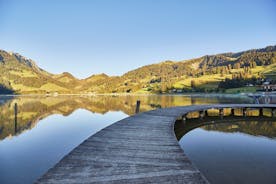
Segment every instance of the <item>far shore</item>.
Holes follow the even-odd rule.
[[[97,93],[89,94],[85,93],[63,94],[0,94],[0,96],[30,96],[49,97],[68,96],[203,96],[208,95],[221,96],[225,96],[229,95],[233,96],[242,95],[247,95],[245,96],[252,94],[262,94],[265,92],[259,92],[251,93],[247,92],[237,93],[198,93],[194,92],[196,93],[159,93],[161,94],[155,93],[113,93]],[[276,93],[268,93],[271,94],[276,94]]]

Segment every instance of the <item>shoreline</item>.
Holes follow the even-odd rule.
[[[26,97],[30,96],[49,97],[70,96],[204,96],[208,95],[215,96],[229,96],[248,95],[253,93],[172,93],[154,94],[150,94],[132,93],[106,93],[92,94],[88,94],[76,93],[74,94],[57,94],[53,95],[49,94],[0,94],[0,96],[8,96],[15,97],[19,96],[22,97],[26,96]],[[269,93],[272,94],[276,94],[276,93]],[[254,93],[257,94],[261,94],[259,93]]]

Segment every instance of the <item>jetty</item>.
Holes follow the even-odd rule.
[[[249,115],[248,111],[252,110],[259,111],[259,115],[263,116],[265,111],[269,112],[271,117],[275,117],[276,113],[276,105],[270,104],[214,104],[210,105],[199,105],[165,108],[139,113],[119,121],[105,128],[88,138],[57,163],[54,167],[50,169],[41,177],[35,182],[38,183],[112,183],[187,183],[191,184],[194,183],[198,184],[209,183],[203,175],[193,164],[185,154],[185,147],[183,152],[174,133],[174,125],[177,120],[182,119],[184,123],[188,114],[192,112],[199,112],[199,117],[208,116],[208,110],[213,109],[218,110],[218,115],[222,117],[226,116],[225,109],[231,109],[230,115],[235,115],[235,110],[238,109],[242,112],[241,115],[245,117]]]

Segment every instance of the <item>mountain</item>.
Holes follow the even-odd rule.
[[[67,88],[68,88],[73,91],[77,90],[79,85],[81,85],[81,81],[73,76],[73,75],[68,72],[63,72],[62,74],[54,75],[52,75],[52,78],[61,83],[65,84]]]
[[[276,46],[271,46],[261,49],[256,49],[235,53],[226,53],[214,55],[208,55],[198,58],[177,62],[171,61],[167,61],[156,64],[149,65],[130,71],[118,78],[114,78],[108,81],[109,84],[104,87],[102,92],[108,91],[109,92],[151,92],[155,93],[166,92],[170,90],[193,91],[217,91],[219,84],[227,78],[232,79],[239,78],[244,79],[274,77],[275,79],[276,65],[275,67],[276,59]]]
[[[228,85],[225,81],[237,80],[239,85],[233,87],[241,87],[248,83],[257,83],[258,79],[267,78],[271,80],[275,80],[276,68],[276,46],[270,46],[260,49],[255,49],[234,53],[225,53],[213,55],[208,55],[193,59],[180,61],[165,61],[160,63],[144,66],[128,72],[121,76],[109,76],[105,74],[93,75],[85,79],[77,79],[71,74],[67,72],[58,75],[52,74],[38,67],[33,60],[24,57],[16,53],[10,53],[0,49],[0,93],[17,93],[21,94],[36,93],[129,93],[156,93],[174,91],[203,91],[208,92],[220,90]]]
[[[103,73],[102,74],[94,75],[91,76],[87,78],[82,80],[82,84],[80,88],[79,89],[85,93],[94,92],[104,91],[103,90],[104,84],[108,81],[112,79],[114,77],[109,77],[109,76]]]
[[[35,62],[20,55],[16,53],[9,53],[0,49],[0,81],[1,85],[8,89],[13,91],[16,93],[47,93],[54,92],[57,90],[64,93],[70,93],[71,91],[66,84],[55,79],[53,74],[47,72],[37,66]]]
[[[24,57],[19,54],[7,52],[3,50],[0,50],[0,93],[17,93],[21,94],[36,93],[40,94],[41,93],[56,93],[54,92],[63,93],[78,93],[83,90],[87,88],[86,85],[92,85],[96,84],[99,77],[104,75],[95,75],[83,80],[80,80],[76,78],[71,74],[67,72],[58,75],[52,74],[38,67],[33,60]],[[108,77],[106,74],[104,78]]]

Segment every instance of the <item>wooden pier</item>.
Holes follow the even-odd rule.
[[[200,172],[191,162],[180,147],[176,138],[174,131],[174,124],[177,119],[182,118],[186,119],[186,114],[195,111],[200,112],[201,118],[209,114],[205,112],[209,109],[219,109],[219,116],[224,116],[223,108],[239,109],[243,109],[243,115],[246,116],[246,110],[251,109],[260,109],[262,113],[264,108],[271,109],[271,116],[275,115],[276,105],[260,104],[218,104],[216,105],[204,105],[177,107],[160,109],[137,114],[119,121],[107,127],[90,137],[78,146],[67,155],[58,163],[39,179],[36,183],[126,183],[194,183],[198,184],[203,183],[208,183],[207,179]]]

